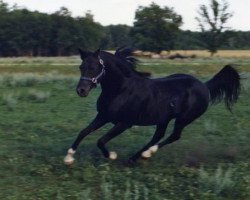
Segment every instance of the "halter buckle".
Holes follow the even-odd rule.
[[[97,83],[97,79],[95,77],[90,80],[95,84]]]
[[[99,61],[102,66],[104,66],[104,64],[103,60],[99,57]]]

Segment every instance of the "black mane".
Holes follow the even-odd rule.
[[[115,54],[114,55],[122,60],[127,67],[131,68],[133,72],[134,72],[138,75],[144,77],[150,77],[151,75],[151,73],[145,72],[138,72],[136,69],[137,65],[139,61],[139,60],[134,57],[134,50],[130,48],[123,47],[119,47],[115,52]]]
[[[118,47],[120,48],[116,48],[118,49],[116,50],[114,55],[120,58],[125,60],[129,63],[130,63],[133,68],[135,69],[138,62],[138,59],[135,58],[133,54],[134,54],[134,50],[130,48]]]

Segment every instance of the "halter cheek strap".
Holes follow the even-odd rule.
[[[95,77],[90,78],[90,77],[81,76],[80,79],[81,80],[86,80],[90,81],[95,84],[99,83],[98,82],[98,79],[102,77],[105,73],[105,66],[103,60],[99,57],[98,56],[99,62],[100,63],[102,67],[102,71]]]

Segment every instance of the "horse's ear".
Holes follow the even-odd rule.
[[[97,57],[99,56],[101,50],[99,49],[101,48],[97,49],[94,53],[94,56]]]
[[[88,52],[84,51],[80,48],[78,48],[78,50],[80,54],[82,61],[84,59],[88,56]]]

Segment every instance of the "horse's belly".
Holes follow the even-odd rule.
[[[158,111],[152,111],[148,112],[144,110],[140,111],[132,110],[120,111],[116,113],[112,113],[111,116],[112,116],[112,120],[110,120],[114,123],[120,122],[124,122],[133,125],[138,125],[143,126],[160,124],[165,122],[173,117],[171,112],[167,112],[167,108],[166,110]]]

